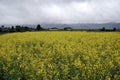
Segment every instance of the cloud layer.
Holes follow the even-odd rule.
[[[0,0],[0,24],[29,24],[46,23],[91,23],[112,22],[120,22],[120,5],[120,0]]]

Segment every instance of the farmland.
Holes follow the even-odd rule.
[[[42,31],[40,32],[30,32],[16,33],[12,33],[0,35],[0,80],[120,80],[120,33],[118,32],[94,32],[66,31]]]

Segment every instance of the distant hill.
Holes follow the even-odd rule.
[[[68,27],[72,27],[74,29],[100,29],[104,27],[107,29],[113,29],[115,27],[118,29],[120,29],[120,23],[104,23],[102,24],[92,23],[90,24],[42,24],[43,27],[48,28],[54,27],[61,28]]]
[[[104,27],[107,29],[113,29],[114,27],[118,29],[120,29],[120,23],[82,23],[78,24],[42,24],[40,25],[44,28],[50,28],[55,27],[61,29],[65,27],[70,27],[74,29],[100,29]],[[33,27],[31,28],[36,28],[37,24],[33,25],[35,24],[28,25],[24,24],[24,26]],[[13,25],[5,25],[5,27],[9,27]],[[14,24],[13,26],[15,26]],[[0,24],[0,26],[1,26],[1,25]]]

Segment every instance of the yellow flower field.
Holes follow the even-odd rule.
[[[16,33],[12,33],[0,35],[0,80],[120,80],[120,33],[118,32],[94,32],[66,31],[42,31],[40,32],[32,32]]]

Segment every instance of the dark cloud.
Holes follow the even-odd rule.
[[[120,16],[119,18],[120,12],[120,8],[119,10],[120,4],[120,0],[0,0],[0,24],[28,24],[45,23],[86,23],[103,22],[120,22]]]

